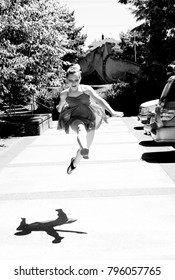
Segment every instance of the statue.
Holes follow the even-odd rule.
[[[97,44],[87,52],[86,56],[79,59],[79,63],[82,71],[82,83],[86,84],[95,85],[110,84],[117,83],[119,79],[125,81],[128,75],[137,80],[142,73],[140,65],[134,62],[120,59],[114,50],[115,46],[117,42],[113,39],[107,38]]]

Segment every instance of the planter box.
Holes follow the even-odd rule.
[[[32,115],[26,114],[22,115],[14,115],[10,117],[9,116],[5,116],[1,117],[0,130],[0,136],[11,136],[27,136],[40,135],[46,130],[52,126],[52,114],[34,114]]]

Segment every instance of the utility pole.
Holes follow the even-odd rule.
[[[136,34],[134,30],[134,59],[136,63],[137,61],[137,56],[136,43]]]

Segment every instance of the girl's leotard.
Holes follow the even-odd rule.
[[[102,107],[95,103],[92,103],[89,95],[83,92],[83,93],[76,97],[74,97],[67,95],[66,100],[66,104],[63,108],[60,114],[58,122],[58,129],[64,129],[66,133],[69,133],[69,128],[71,125],[75,120],[79,120],[83,122],[87,130],[88,131],[94,129],[98,129],[101,124],[103,120],[107,123],[107,117],[105,113],[105,111]]]

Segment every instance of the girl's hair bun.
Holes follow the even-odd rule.
[[[72,65],[68,68],[68,69],[66,73],[66,77],[70,74],[74,74],[78,72],[81,74],[81,68],[79,64],[74,64]]]

